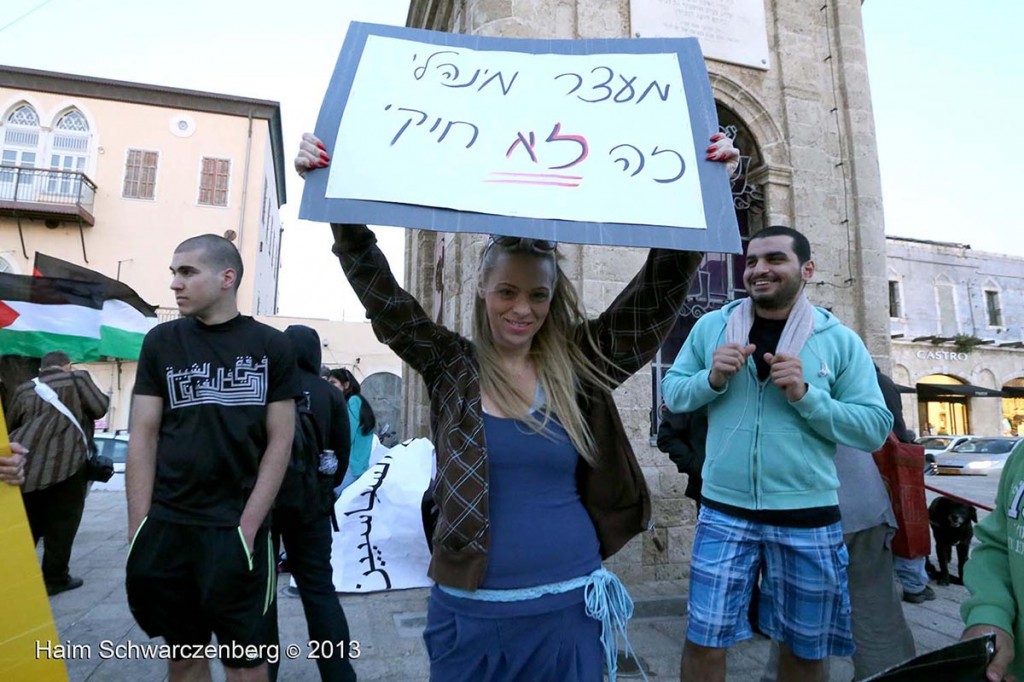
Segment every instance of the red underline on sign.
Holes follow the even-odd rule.
[[[551,178],[569,180],[583,180],[582,176],[577,176],[558,174],[530,173],[500,172],[491,172],[491,175],[503,176],[522,177]]]
[[[484,180],[485,183],[502,184],[519,184],[564,187],[578,187],[583,178],[579,176],[557,174],[535,173],[495,172],[491,172],[491,176],[507,176]]]
[[[581,183],[546,181],[534,180],[495,179],[497,180],[485,180],[484,183],[507,184],[517,184],[540,185],[550,186],[573,187],[578,187]]]

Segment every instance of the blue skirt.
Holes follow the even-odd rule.
[[[423,635],[429,657],[431,682],[601,682],[604,673],[600,622],[586,615],[583,601],[551,611],[534,615],[499,617],[470,616],[452,610],[432,594],[428,603],[427,625]]]

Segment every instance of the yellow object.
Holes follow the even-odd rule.
[[[0,577],[0,600],[3,616],[0,620],[0,680],[7,682],[66,682],[68,678],[63,660],[37,655],[40,643],[44,650],[56,651],[59,642],[19,488],[0,482]],[[0,405],[0,456],[10,457],[11,451],[2,405]]]

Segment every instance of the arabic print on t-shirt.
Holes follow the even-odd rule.
[[[268,358],[264,355],[257,362],[250,356],[241,356],[236,359],[233,367],[219,367],[211,370],[211,363],[195,364],[184,370],[167,369],[168,392],[171,409],[203,404],[236,405],[266,405],[268,378]]]

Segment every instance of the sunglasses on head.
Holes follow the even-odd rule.
[[[522,237],[499,235],[490,235],[487,246],[487,249],[496,244],[504,248],[516,248],[516,247],[541,253],[549,253],[555,250],[558,242],[555,241]]]

